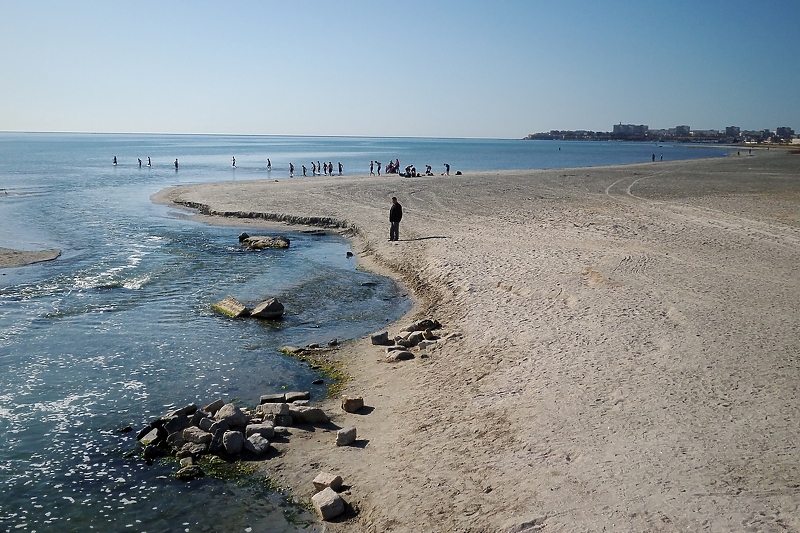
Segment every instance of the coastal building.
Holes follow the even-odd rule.
[[[727,137],[731,137],[736,138],[740,137],[740,128],[736,126],[728,126],[725,130],[725,134]]]
[[[788,140],[794,138],[795,132],[792,128],[786,127],[778,127],[775,132],[775,136],[781,139]]]
[[[692,132],[690,126],[686,125],[680,125],[675,127],[675,135],[681,137],[686,137],[690,136]]]

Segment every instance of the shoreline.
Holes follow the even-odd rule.
[[[796,423],[800,413],[794,385],[800,377],[797,300],[800,296],[800,159],[778,150],[739,157],[569,169],[489,172],[415,178],[357,176],[206,184],[168,188],[153,196],[153,201],[174,205],[175,200],[208,206],[208,213],[251,213],[293,220],[324,220],[351,239],[359,265],[396,280],[410,291],[415,305],[399,324],[427,315],[438,319],[452,336],[411,361],[383,363],[382,350],[363,338],[345,343],[338,351],[352,377],[345,394],[364,396],[368,414],[345,414],[333,399],[324,403],[335,425],[357,427],[360,446],[336,448],[334,430],[296,431],[279,457],[262,466],[301,498],[312,495],[311,479],[321,470],[341,475],[347,488],[343,496],[354,510],[347,518],[327,525],[327,531],[483,531],[706,530],[743,531],[751,527],[800,529],[800,453]],[[405,207],[399,242],[388,243],[388,207],[392,195]],[[236,226],[262,221],[233,219]]]

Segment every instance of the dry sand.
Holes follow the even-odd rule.
[[[332,400],[327,406],[337,426],[357,426],[360,446],[336,448],[331,430],[299,431],[265,467],[304,498],[312,494],[311,480],[320,470],[342,474],[347,489],[343,496],[353,508],[347,517],[324,527],[333,532],[658,531],[800,531],[800,157],[776,150],[722,159],[598,168],[468,173],[464,176],[413,178],[363,176],[223,183],[172,188],[158,194],[157,202],[192,201],[218,212],[249,212],[300,217],[328,217],[350,228],[355,253],[366,267],[390,274],[408,287],[418,303],[411,315],[389,329],[393,335],[412,318],[435,316],[453,336],[428,351],[429,356],[394,364],[382,363],[383,351],[362,338],[339,350],[354,378],[346,392],[365,397],[365,414],[344,414]],[[394,194],[405,209],[398,243],[388,242],[388,208]]]

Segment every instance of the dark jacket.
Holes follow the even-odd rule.
[[[402,218],[402,206],[398,203],[393,203],[390,209],[389,218],[389,222],[400,222]]]

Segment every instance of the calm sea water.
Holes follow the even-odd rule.
[[[146,464],[129,453],[138,449],[133,435],[115,431],[129,424],[136,429],[175,407],[222,398],[254,406],[261,394],[291,389],[311,390],[313,400],[323,397],[325,388],[310,384],[320,376],[297,361],[276,352],[279,346],[360,337],[400,317],[411,305],[391,281],[357,270],[343,238],[290,234],[292,248],[284,251],[244,252],[236,242],[241,228],[208,226],[189,221],[172,208],[151,204],[149,197],[162,188],[178,184],[230,180],[288,178],[288,164],[311,167],[311,161],[343,163],[345,174],[367,174],[370,160],[432,166],[439,173],[448,162],[452,171],[590,166],[649,161],[653,153],[668,160],[725,155],[721,149],[630,143],[573,143],[485,140],[145,135],[34,134],[0,133],[0,246],[28,250],[60,248],[63,256],[54,261],[0,271],[0,529],[4,531],[296,531],[298,526],[284,519],[288,513],[301,521],[312,518],[262,488],[209,479],[183,483],[171,479],[175,464]],[[278,323],[232,320],[213,314],[208,305],[230,294],[250,304],[276,295],[288,309],[286,319]]]

